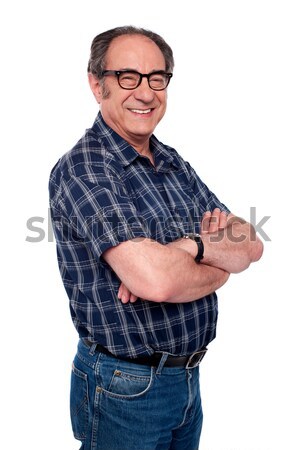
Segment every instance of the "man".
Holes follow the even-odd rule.
[[[217,300],[215,291],[228,281],[230,273],[239,273],[262,256],[262,245],[251,225],[233,215],[202,182],[188,163],[184,161],[174,149],[159,142],[152,132],[166,111],[167,91],[174,63],[171,49],[161,37],[149,31],[132,27],[120,27],[100,34],[93,40],[88,68],[89,84],[101,110],[95,122],[73,149],[61,158],[52,171],[50,179],[50,195],[52,219],[57,243],[58,260],[63,282],[69,298],[72,318],[80,337],[77,353],[73,365],[71,388],[71,413],[74,436],[82,442],[81,449],[130,450],[194,450],[198,448],[202,422],[202,412],[199,389],[199,364],[209,343],[215,336],[217,316]]]

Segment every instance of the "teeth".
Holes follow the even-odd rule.
[[[131,109],[132,112],[140,114],[145,114],[150,112],[151,110],[152,109],[145,110]]]

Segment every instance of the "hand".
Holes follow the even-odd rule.
[[[227,212],[222,211],[222,213],[219,208],[215,208],[212,212],[210,211],[206,211],[203,217],[201,225],[201,234],[205,234],[214,233],[218,231],[219,230],[226,228],[227,224],[228,217],[226,213]]]
[[[217,267],[230,273],[238,273],[248,268],[251,263],[256,261],[261,257],[263,250],[263,246],[261,242],[257,237],[254,229],[252,225],[241,218],[236,216],[231,213],[227,215],[216,208],[213,212],[207,211],[204,215],[202,221],[202,236],[205,249],[203,263],[213,267]]]
[[[118,291],[118,299],[124,304],[129,303],[127,302],[134,303],[138,298],[138,297],[131,293],[128,289],[124,284],[125,283],[121,283],[120,287]]]

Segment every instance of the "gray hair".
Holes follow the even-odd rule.
[[[147,37],[155,43],[161,51],[165,60],[166,72],[172,72],[174,65],[174,61],[172,49],[170,47],[161,36],[149,30],[132,26],[124,26],[122,27],[118,27],[104,32],[98,35],[93,39],[91,47],[90,58],[88,64],[88,72],[100,77],[101,72],[105,69],[107,52],[112,41],[114,38],[124,35],[141,35]]]

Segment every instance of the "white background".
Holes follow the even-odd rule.
[[[266,241],[263,259],[245,272],[231,277],[227,285],[219,291],[219,331],[201,368],[201,384],[205,417],[200,450],[298,450],[298,294],[297,290],[298,244],[298,216],[295,195],[298,191],[296,155],[298,151],[299,69],[298,63],[299,21],[297,1],[260,0],[240,1],[213,0],[180,2],[153,0],[149,2],[133,1],[9,1],[0,10],[1,56],[1,254],[2,258],[1,283],[1,448],[8,450],[27,448],[34,450],[77,450],[80,444],[72,438],[68,406],[70,368],[77,342],[77,336],[70,319],[68,304],[56,263],[55,246],[48,228],[48,178],[50,170],[60,156],[75,144],[96,116],[97,106],[87,85],[86,68],[91,40],[97,34],[111,27],[128,24],[149,28],[161,34],[173,48],[176,64],[174,77],[170,84],[168,113],[155,132],[159,139],[175,147],[196,169],[201,177],[231,210],[249,220],[251,207],[256,209],[257,223],[265,216],[272,216],[262,228],[272,241]],[[26,228],[27,219],[36,216],[43,218],[37,225],[45,230],[45,240],[30,244],[25,237],[38,235]]]

